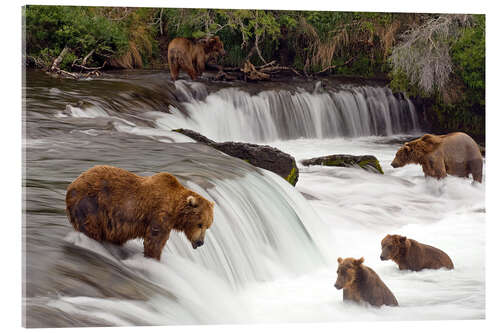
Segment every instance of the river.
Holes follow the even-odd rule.
[[[390,164],[401,142],[422,134],[414,106],[403,96],[396,96],[380,82],[332,79],[308,82],[292,80],[259,84],[180,80],[173,84],[167,73],[155,71],[116,72],[97,79],[83,81],[55,80],[42,73],[28,71],[26,76],[23,144],[24,150],[23,296],[24,324],[30,327],[153,325],[392,320],[477,319],[485,318],[485,173],[483,184],[471,184],[471,179],[448,177],[440,181],[424,178],[420,166],[413,165],[394,170]],[[141,240],[131,240],[122,247],[98,243],[73,230],[65,216],[65,188],[83,171],[97,164],[111,164],[145,176],[164,171],[174,174],[185,185],[215,202],[214,224],[207,234],[205,245],[194,251],[183,235],[174,232],[167,244],[160,263],[143,257]],[[216,141],[240,141],[271,145],[293,155],[299,164],[299,180],[295,188],[277,175],[209,148],[171,130],[180,127],[195,130]],[[401,306],[378,308],[342,303],[342,292],[334,288],[338,257],[365,257],[365,264],[375,270],[395,295]],[[455,270],[399,271],[393,262],[380,261],[380,241],[387,234],[401,234],[446,251],[455,263]],[[377,156],[385,174],[370,173],[358,168],[302,167],[301,159],[336,153]]]

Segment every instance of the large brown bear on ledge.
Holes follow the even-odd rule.
[[[370,268],[363,265],[364,258],[357,259],[351,258],[342,259],[339,256],[338,261],[337,280],[334,286],[338,289],[343,289],[343,301],[353,301],[358,303],[367,302],[372,305],[377,306],[387,305],[390,306],[398,306],[398,302],[393,294],[376,273]]]
[[[468,177],[471,173],[474,180],[478,182],[482,182],[483,160],[479,147],[473,139],[465,133],[458,132],[442,135],[437,135],[427,134],[415,140],[405,143],[397,152],[391,166],[397,168],[410,164],[420,164],[426,176],[434,177],[439,179],[444,178],[448,174],[460,177]]]
[[[219,55],[224,57],[225,53],[223,44],[219,37],[215,36],[194,41],[184,38],[176,38],[171,41],[168,46],[168,63],[172,78],[175,81],[178,77],[180,69],[184,70],[194,81],[199,76],[201,76],[209,59],[217,57]]]
[[[454,268],[453,262],[447,254],[441,250],[436,248],[399,235],[387,235],[381,242],[382,252],[380,256],[381,260],[393,260],[398,266],[400,270],[406,270],[419,271],[426,268],[429,269],[438,269],[443,267],[450,269]]]
[[[172,229],[179,231],[183,231],[194,249],[203,244],[206,230],[213,224],[213,203],[196,193],[183,187],[174,176],[165,172],[146,177],[139,176],[120,168],[102,165],[94,167],[83,173],[68,186],[66,197],[66,212],[71,223],[75,229],[98,241],[106,241],[120,245],[131,239],[138,238],[144,238],[144,255],[159,260],[164,246]]]

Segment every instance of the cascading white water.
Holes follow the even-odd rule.
[[[226,319],[225,323],[235,322],[244,323],[250,319],[244,314],[252,309],[238,296],[238,292],[255,285],[286,277],[295,278],[333,263],[334,236],[304,198],[279,176],[265,170],[247,173],[250,169],[244,161],[234,160],[226,165],[236,177],[229,178],[222,167],[228,162],[218,161],[218,167],[212,168],[210,157],[207,161],[207,171],[201,176],[205,179],[203,187],[188,180],[185,185],[206,197],[216,202],[214,224],[207,234],[204,246],[194,251],[183,234],[173,233],[166,245],[160,263],[143,257],[141,240],[133,240],[124,245],[124,250],[130,253],[125,259],[115,257],[111,254],[116,248],[103,245],[77,232],[68,234],[67,241],[110,259],[117,265],[139,272],[160,287],[170,293],[173,297],[158,295],[140,306],[137,301],[124,300],[113,302],[86,297],[61,297],[49,302],[49,306],[76,316],[92,315],[116,325],[127,325],[141,323],[144,319],[149,324],[186,324],[221,323],[221,312]],[[182,179],[184,173],[193,176],[189,166],[183,165],[177,174],[175,165],[171,170]],[[106,315],[99,314],[106,308]]]
[[[176,85],[179,93],[189,102],[183,103],[188,116],[171,106],[172,114],[161,117],[158,121],[159,126],[171,129],[176,126],[192,129],[216,141],[233,140],[252,142],[267,142],[286,139],[307,138],[356,137],[374,135],[391,135],[399,133],[407,133],[418,129],[418,122],[414,106],[408,98],[398,100],[388,88],[367,86],[342,86],[338,91],[308,92],[300,88],[296,91],[284,90],[266,90],[253,95],[238,88],[225,88],[208,95],[199,83],[191,84],[177,80]]]
[[[40,98],[32,104],[27,142],[28,180],[28,226],[31,272],[37,272],[29,282],[28,317],[34,318],[34,325],[137,325],[231,323],[301,322],[348,320],[484,319],[484,184],[471,185],[469,180],[452,177],[439,181],[425,179],[418,165],[392,170],[390,163],[402,137],[394,134],[418,130],[415,109],[409,100],[396,98],[387,87],[348,86],[326,91],[318,83],[312,92],[300,88],[262,91],[253,95],[236,86],[209,92],[209,84],[176,81],[175,85],[182,110],[171,107],[171,115],[155,107],[162,104],[161,85],[152,90],[158,99],[149,104],[139,101],[127,89],[126,104],[120,94],[85,100],[93,91],[76,91],[41,87]],[[121,247],[96,242],[72,230],[64,214],[64,187],[81,172],[96,163],[117,165],[138,173],[171,172],[188,187],[216,202],[214,224],[207,234],[205,245],[194,251],[181,233],[173,233],[164,250],[161,262],[144,258],[142,241],[133,239]],[[180,127],[193,129],[214,140],[236,140],[268,143],[296,157],[300,170],[299,182],[295,188],[276,175],[220,153],[200,144],[173,143],[193,140],[169,130]],[[364,256],[366,264],[376,271],[397,297],[401,307],[380,309],[343,303],[342,292],[333,288],[337,256]],[[454,271],[438,270],[415,272],[399,271],[393,262],[380,262],[380,239],[388,233],[399,233],[445,250],[455,262]],[[386,175],[373,174],[354,168],[302,167],[299,160],[332,153],[372,154],[378,157]],[[40,278],[46,273],[57,282],[55,288]],[[100,91],[99,85],[107,82],[97,80],[92,84]],[[75,103],[75,95],[88,103]],[[59,103],[46,105],[49,100]]]

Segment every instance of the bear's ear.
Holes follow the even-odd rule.
[[[359,266],[360,265],[364,262],[364,257],[362,257],[359,259],[354,261],[354,264]]]
[[[203,37],[198,40],[198,44],[199,43],[205,47],[209,45],[211,40],[211,38],[207,37]]]
[[[197,200],[194,196],[190,195],[191,196],[188,196],[186,200],[187,200],[188,205],[192,207],[197,207]]]
[[[343,261],[341,257],[337,257],[339,258],[337,259],[338,263],[342,263],[342,261]]]

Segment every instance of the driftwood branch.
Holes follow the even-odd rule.
[[[66,45],[61,52],[58,57],[55,58],[50,68],[51,71],[54,71],[59,68],[59,66],[67,52],[69,51],[69,49]]]
[[[75,64],[72,65],[72,67],[75,67],[81,69],[79,70],[88,71],[95,71],[103,69],[107,63],[105,60],[104,62],[101,66],[97,67],[87,67],[83,65]]]
[[[50,68],[47,72],[58,77],[63,78],[82,79],[80,78],[96,77],[102,75],[102,74],[99,70],[103,68],[106,64],[106,60],[101,67],[86,67],[85,65],[87,61],[92,55],[96,49],[91,50],[83,59],[81,65],[76,64],[76,60],[77,61],[81,59],[75,59],[72,64],[72,67],[76,67],[83,71],[87,71],[83,75],[80,71],[80,73],[70,72],[60,69],[59,67],[65,55],[69,52],[69,48],[66,45],[61,52],[54,60]]]
[[[348,64],[354,60],[354,57],[351,57],[351,58],[342,64],[338,65],[334,65],[328,66],[325,68],[319,71],[314,73],[315,74],[321,74],[327,71],[338,67],[343,66]]]
[[[341,64],[328,66],[317,72],[312,73],[309,75],[305,69],[303,74],[294,68],[289,66],[278,66],[275,60],[260,66],[254,66],[247,58],[242,67],[224,67],[220,65],[212,64],[207,64],[205,68],[218,70],[218,74],[213,78],[216,80],[227,80],[242,79],[252,81],[270,80],[271,75],[283,72],[291,72],[298,76],[304,77],[308,77],[311,75],[321,75],[328,71],[351,63],[356,57],[352,57]]]
[[[47,64],[45,63],[41,60],[39,58],[28,55],[25,56],[25,61],[28,67],[29,66],[33,66],[37,68],[47,68]]]
[[[95,51],[95,49],[93,49],[84,57],[81,65],[84,66],[85,66],[87,61],[92,55]]]
[[[282,71],[290,71],[297,75],[298,76],[305,76],[292,67],[286,66],[272,66],[270,67],[266,67],[261,69],[262,72],[270,73],[274,73]]]
[[[244,67],[240,70],[244,73],[246,80],[255,81],[268,80],[270,77],[270,75],[261,71],[257,70],[253,64],[249,61],[246,61],[243,66]]]

